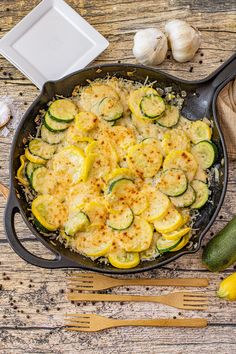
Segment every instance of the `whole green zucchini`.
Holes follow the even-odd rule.
[[[204,265],[206,265],[209,270],[213,272],[223,271],[224,270],[236,262],[236,217],[234,217],[225,227],[212,238],[206,246],[203,252],[202,260]]]

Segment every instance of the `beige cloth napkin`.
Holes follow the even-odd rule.
[[[218,96],[217,101],[217,110],[220,126],[222,130],[225,140],[227,148],[229,159],[234,160],[236,159],[236,79],[234,79],[225,86],[222,90]]]

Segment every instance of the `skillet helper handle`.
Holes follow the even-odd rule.
[[[224,63],[218,68],[213,76],[212,86],[216,89],[217,88],[228,79],[236,76],[236,53],[235,53]]]
[[[45,268],[53,269],[57,268],[76,267],[76,264],[71,262],[63,257],[57,253],[55,253],[55,258],[51,260],[44,259],[37,256],[28,251],[20,241],[17,235],[15,228],[15,221],[14,219],[16,214],[20,212],[16,201],[16,197],[12,191],[10,194],[5,210],[5,215],[4,219],[5,223],[5,230],[7,238],[12,248],[16,253],[19,256],[27,262],[33,265]]]

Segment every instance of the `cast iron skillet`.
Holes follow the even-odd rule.
[[[236,55],[234,55],[215,72],[204,80],[190,82],[179,79],[154,69],[139,65],[123,64],[110,64],[91,67],[78,71],[59,80],[46,82],[39,97],[32,104],[24,115],[15,134],[11,149],[10,164],[10,193],[5,212],[5,228],[8,241],[15,252],[26,261],[34,265],[47,268],[64,268],[75,267],[100,272],[118,274],[142,272],[162,266],[185,254],[194,253],[199,250],[203,238],[215,219],[223,202],[226,190],[227,180],[227,155],[224,140],[218,124],[216,112],[216,99],[219,92],[223,87],[236,73]],[[69,97],[75,85],[83,85],[87,84],[86,80],[104,77],[108,74],[139,81],[143,83],[148,75],[150,81],[157,80],[158,86],[163,87],[172,86],[177,93],[184,89],[187,93],[183,110],[183,115],[192,120],[206,116],[214,120],[213,140],[218,148],[218,156],[217,165],[220,171],[219,181],[213,180],[211,188],[212,193],[211,198],[213,203],[209,203],[201,210],[201,214],[194,226],[200,230],[194,240],[191,248],[185,248],[173,253],[168,253],[153,261],[143,262],[133,269],[123,270],[114,268],[109,265],[100,264],[67,249],[58,242],[54,245],[45,237],[40,234],[28,219],[30,213],[23,193],[15,178],[19,163],[19,157],[24,151],[23,139],[35,134],[35,125],[34,120],[40,109],[45,108],[47,103],[57,94]],[[23,219],[33,234],[49,249],[55,254],[55,260],[45,260],[34,255],[27,250],[17,237],[14,220],[16,213],[20,213]],[[129,72],[133,72],[131,78]]]

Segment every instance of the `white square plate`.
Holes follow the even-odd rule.
[[[92,61],[108,46],[109,42],[80,16],[80,15],[62,0],[44,0],[38,5],[31,12],[0,40],[0,53],[4,56],[21,71],[40,89],[46,81],[58,79],[72,72],[85,67]]]

